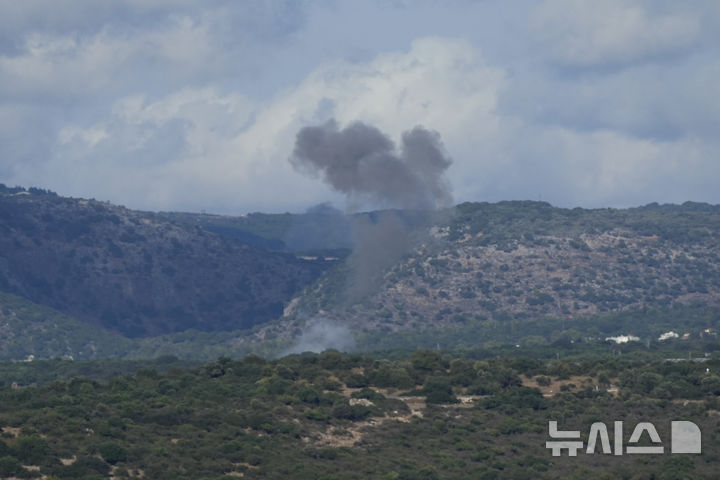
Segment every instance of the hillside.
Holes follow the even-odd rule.
[[[0,192],[0,291],[11,293],[53,308],[78,320],[132,337],[148,336],[194,329],[205,331],[245,329],[278,317],[287,301],[304,286],[313,281],[327,266],[328,262],[303,260],[293,255],[261,249],[198,227],[175,222],[157,214],[135,211],[93,200],[64,198],[39,190],[29,191],[3,188]]]
[[[307,213],[293,214],[289,213],[279,214],[252,213],[241,216],[235,216],[191,213],[185,212],[163,212],[158,214],[175,222],[201,227],[215,233],[242,241],[243,243],[273,250],[292,252],[317,253],[326,252],[333,255],[343,255],[353,247],[353,243],[349,219],[340,212],[328,206],[321,205],[311,208]]]
[[[18,321],[17,309],[5,309],[3,357],[21,359],[31,353],[42,359],[66,355],[94,358],[85,345],[106,345],[99,355],[112,358],[135,358],[162,355],[195,358],[288,351],[299,336],[308,335],[308,324],[330,325],[331,335],[320,329],[312,348],[354,345],[366,351],[393,347],[479,345],[496,342],[518,344],[597,340],[622,333],[634,333],[652,341],[665,331],[676,329],[695,335],[720,329],[720,207],[705,204],[653,205],[630,209],[562,209],[540,202],[466,203],[430,216],[414,211],[380,211],[345,216],[324,206],[302,214],[252,214],[232,217],[204,214],[139,212],[93,200],[63,198],[43,190],[2,187],[0,197],[0,291],[16,295],[2,297],[4,307],[24,299],[34,303],[21,308],[29,322]],[[66,320],[71,335],[60,335]],[[139,337],[145,340],[127,343],[124,337]],[[60,348],[61,343],[71,338],[71,348]],[[60,319],[44,326],[41,318]],[[54,340],[44,347],[37,339]],[[45,306],[56,310],[48,316]]]
[[[0,360],[5,360],[61,358],[77,360],[117,357],[130,350],[132,341],[117,334],[113,334],[66,316],[48,307],[38,305],[16,296],[0,292]]]
[[[110,359],[120,361],[135,360],[141,365],[149,359],[178,358],[185,361],[212,360],[222,356],[238,357],[250,353],[271,355],[289,345],[288,341],[282,342],[272,341],[248,343],[244,341],[249,332],[246,328],[229,331],[203,332],[193,329],[169,334],[137,338],[128,338],[89,323],[79,321],[47,306],[39,305],[17,296],[0,292],[0,361],[21,361],[31,369],[39,360],[58,359],[72,360],[78,363],[91,360]],[[7,381],[7,374],[0,372],[0,382]],[[88,375],[87,371],[81,369],[80,375]]]
[[[621,210],[610,209],[592,210],[556,208],[541,202],[501,202],[497,204],[470,203],[459,205],[432,228],[427,236],[420,236],[401,260],[391,266],[375,279],[376,290],[357,304],[348,304],[342,294],[354,280],[352,268],[338,268],[329,272],[294,301],[283,322],[268,330],[280,335],[304,323],[307,318],[320,317],[347,325],[357,332],[396,332],[448,328],[467,328],[484,331],[488,339],[500,337],[514,343],[526,335],[528,324],[549,342],[564,330],[572,328],[575,320],[624,312],[647,312],[691,305],[720,306],[720,207],[701,204],[657,205]],[[566,320],[552,323],[549,318]],[[583,333],[599,335],[598,330]],[[538,322],[549,328],[537,328]]]

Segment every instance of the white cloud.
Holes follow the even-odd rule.
[[[356,64],[340,62],[319,68],[297,87],[280,96],[259,115],[254,126],[245,134],[249,137],[265,138],[262,144],[270,147],[280,138],[284,139],[286,153],[291,151],[295,133],[303,125],[320,123],[333,116],[342,124],[358,120],[374,124],[397,140],[401,132],[419,124],[427,128],[438,130],[448,144],[462,144],[470,134],[478,138],[491,136],[497,126],[493,112],[503,77],[502,70],[486,65],[476,50],[468,42],[436,38],[416,40],[408,52],[397,52],[380,55],[368,63]]]
[[[67,10],[43,2],[23,8],[0,6],[0,26],[9,22],[3,13],[20,25],[7,26],[15,34],[5,42],[0,32],[0,97],[5,97],[59,101],[91,102],[138,92],[154,95],[182,88],[227,84],[244,87],[252,86],[255,70],[260,70],[272,55],[303,22],[305,3],[287,0],[267,3],[212,1],[202,3],[124,0],[117,2],[62,2]],[[56,17],[47,13],[57,9],[61,11]],[[12,42],[12,48],[2,44]]]
[[[428,2],[403,8],[385,2],[379,19],[377,4],[284,2],[252,3],[218,1],[177,3],[164,1],[68,2],[50,19],[45,0],[26,6],[0,5],[0,182],[39,186],[78,196],[92,196],[139,208],[240,212],[250,210],[301,210],[313,203],[338,198],[318,181],[298,175],[287,162],[298,129],[334,117],[343,125],[358,119],[376,125],[397,141],[401,132],[419,124],[438,131],[455,162],[448,173],[457,200],[545,199],[564,206],[630,205],[655,201],[705,200],[718,203],[716,119],[720,115],[719,58],[716,49],[720,11],[713,1],[692,3],[641,1],[546,1],[537,8],[534,2],[479,2],[470,11],[457,2]],[[368,39],[370,23],[378,34]]]
[[[21,55],[0,55],[0,94],[17,98],[25,97],[80,98],[98,94],[104,96],[113,91],[142,86],[150,72],[162,70],[167,84],[175,84],[179,78],[186,81],[199,71],[217,71],[224,57],[216,53],[213,39],[206,25],[201,25],[186,17],[177,17],[161,30],[117,32],[104,30],[92,36],[64,35],[49,35],[42,33],[27,34]],[[147,88],[153,85],[143,85]]]
[[[175,205],[201,209],[205,202],[212,204],[216,199],[216,186],[232,176],[232,171],[217,171],[228,166],[225,162],[231,158],[228,146],[247,122],[254,105],[241,95],[221,95],[212,89],[183,89],[157,101],[148,101],[144,96],[129,96],[118,101],[104,121],[85,127],[74,125],[59,130],[55,154],[40,167],[30,164],[17,175],[31,183],[49,184],[67,194],[88,195],[142,208],[171,209]]]
[[[374,124],[397,139],[401,132],[419,124],[443,132],[447,144],[470,149],[469,140],[491,137],[498,126],[493,111],[503,76],[500,70],[486,66],[479,55],[466,41],[432,38],[415,41],[410,51],[384,54],[365,64],[336,63],[320,67],[297,86],[279,95],[267,104],[255,105],[240,95],[223,95],[212,89],[181,90],[156,101],[149,101],[143,96],[128,96],[116,102],[108,117],[97,124],[82,128],[76,125],[64,128],[59,135],[59,149],[46,173],[72,193],[92,183],[94,195],[119,201],[146,208],[164,209],[179,205],[196,209],[208,205],[245,209],[258,205],[273,209],[301,209],[308,204],[325,200],[330,192],[292,170],[287,160],[292,149],[296,132],[304,125],[321,122],[332,116],[342,123],[360,120]],[[458,168],[462,170],[463,158],[458,158]],[[473,164],[465,164],[464,169],[474,168]]]
[[[567,0],[547,0],[534,11],[529,24],[533,32],[542,44],[545,53],[549,59],[562,65],[580,67],[625,64],[642,60],[654,59],[684,51],[694,45],[700,33],[700,23],[698,18],[687,11],[669,14],[650,14],[641,2],[617,0],[587,1]]]

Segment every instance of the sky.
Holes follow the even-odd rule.
[[[376,127],[398,145],[403,133],[419,126],[438,133],[452,164],[445,173],[454,201],[546,200],[556,206],[596,208],[693,201],[720,204],[720,3],[715,0],[602,0],[474,0],[271,0],[265,1],[191,0],[35,0],[31,2],[0,0],[0,184],[43,187],[67,196],[95,198],[137,209],[199,211],[229,214],[253,212],[298,212],[325,201],[347,209],[347,199],[317,178],[297,171],[289,160],[298,130],[334,119],[341,129],[358,121]]]

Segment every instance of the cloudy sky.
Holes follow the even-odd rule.
[[[454,163],[446,173],[456,201],[545,200],[559,206],[618,207],[692,200],[720,204],[720,1],[551,0],[545,1],[465,0],[289,1],[91,0],[0,0],[0,184],[47,187],[61,194],[107,200],[133,208],[227,213],[299,211],[328,199],[343,208],[343,199],[318,180],[299,174],[288,161],[298,129],[334,118],[342,127],[358,120],[377,126],[398,143],[402,132],[419,125],[437,131]]]

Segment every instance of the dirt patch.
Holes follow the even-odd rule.
[[[410,410],[410,415],[416,417],[423,418],[423,411],[427,406],[425,397],[417,396],[389,396],[389,398],[397,399],[403,401],[407,405]]]
[[[350,388],[345,385],[337,392],[339,393],[343,396],[347,398],[349,398],[352,394],[353,393],[361,390],[361,388]]]
[[[342,447],[352,447],[362,440],[366,430],[379,426],[388,421],[397,421],[405,423],[409,423],[414,417],[423,417],[422,411],[426,405],[424,397],[410,397],[388,396],[388,398],[394,398],[403,401],[410,408],[410,413],[402,416],[395,411],[393,415],[381,417],[374,417],[368,420],[355,422],[348,426],[343,428],[339,427],[332,427],[326,431],[317,433],[313,440],[316,445],[333,447],[337,448]],[[310,443],[311,438],[303,438],[303,441]]]
[[[5,433],[12,435],[14,437],[18,437],[20,432],[20,428],[16,427],[11,427],[7,426],[9,427],[2,427],[2,432]]]
[[[370,422],[358,422],[345,429],[336,427],[332,428],[325,432],[320,432],[314,443],[323,446],[328,446],[336,448],[345,447],[352,447],[361,440],[362,440],[363,434],[361,430],[370,425]]]
[[[257,470],[259,467],[250,464],[246,462],[238,462],[233,464],[234,467],[242,467],[245,469],[253,469]],[[240,478],[245,476],[245,472],[235,471],[231,471],[224,474],[231,477]]]
[[[423,411],[427,406],[425,396],[401,396],[394,394],[398,390],[373,388],[374,390],[388,398],[402,401],[411,411],[403,416],[396,411],[391,415],[387,415],[383,417],[374,417],[365,421],[356,422],[346,427],[332,427],[326,431],[319,432],[311,438],[307,437],[301,439],[307,443],[312,442],[317,445],[337,448],[344,447],[352,447],[361,441],[366,431],[389,421],[397,421],[409,424],[414,418],[423,418]],[[458,395],[459,402],[454,404],[439,405],[446,408],[468,408],[473,406],[476,401],[485,397],[477,395]],[[371,401],[364,399],[351,399],[351,403],[372,405]],[[346,396],[360,389],[353,389],[345,388],[344,391],[349,392]]]
[[[136,470],[128,470],[129,477],[132,478],[145,478],[145,473],[142,469],[138,469]],[[110,480],[121,480],[124,478],[128,478],[126,477],[117,477],[113,475],[117,472],[117,471],[119,467],[116,466],[112,468]]]
[[[539,389],[545,397],[551,397],[557,394],[565,391],[576,392],[583,390],[589,387],[595,390],[604,390],[617,396],[618,390],[615,385],[616,379],[611,379],[611,383],[609,388],[601,387],[594,381],[592,377],[586,376],[571,376],[570,378],[561,380],[551,378],[550,385],[539,385],[537,381],[537,377],[529,378],[522,376],[522,382],[523,386]]]
[[[474,406],[479,399],[487,398],[487,395],[457,395],[457,400],[458,398],[459,403],[452,405],[447,406],[453,406],[461,408],[469,408]]]

